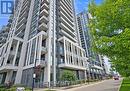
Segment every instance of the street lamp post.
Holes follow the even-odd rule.
[[[40,59],[35,59],[35,61],[33,69],[33,78],[32,87],[32,91],[34,91],[34,85],[36,77],[35,69],[36,67],[36,61]]]
[[[89,63],[88,67],[89,65],[88,76],[88,85],[90,81],[90,77],[91,69],[91,65]]]

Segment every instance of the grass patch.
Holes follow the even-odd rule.
[[[122,83],[121,86],[120,90],[118,91],[130,91],[130,78],[124,78]]]
[[[8,88],[8,90],[4,85],[0,85],[0,91],[16,91],[17,87],[25,87],[21,85],[19,85],[15,86],[17,85],[10,87],[12,88]],[[26,86],[24,91],[31,91],[31,88],[28,88]]]

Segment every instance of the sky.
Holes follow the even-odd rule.
[[[79,13],[84,10],[87,10],[87,7],[90,0],[75,0],[75,7],[76,13]],[[4,16],[4,18],[2,15],[2,18],[0,14],[0,30],[2,26],[7,24],[8,20],[8,16]],[[97,4],[100,4],[102,0],[95,0]]]
[[[75,5],[76,13],[79,13],[83,11],[83,10],[87,10],[88,9],[88,5],[91,0],[75,0]],[[103,0],[95,0],[96,4],[100,4],[102,1]]]

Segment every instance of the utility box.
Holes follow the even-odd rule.
[[[23,87],[17,87],[17,90],[15,91],[25,91],[25,88]]]

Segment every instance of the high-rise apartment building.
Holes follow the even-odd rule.
[[[1,47],[5,44],[8,39],[6,38],[8,38],[8,34],[11,26],[13,16],[12,15],[9,17],[8,24],[2,27],[0,31],[0,47]]]
[[[92,43],[92,37],[90,33],[90,29],[88,28],[89,18],[91,18],[90,14],[86,11],[82,11],[84,12],[79,13],[77,16],[78,25],[80,37],[79,38],[81,39],[79,39],[81,42],[82,47],[85,49],[86,53],[86,55],[89,59],[89,73],[92,79],[100,79],[102,78],[102,74],[103,70],[102,65],[103,61],[100,55],[97,54],[93,51],[92,50],[91,41]]]
[[[15,84],[23,84],[27,86],[31,86],[32,85],[34,69],[35,64],[37,65],[36,66],[40,67],[39,78],[39,83],[43,84],[47,83],[49,87],[51,81],[55,82],[60,81],[60,78],[64,70],[69,70],[76,74],[77,79],[86,79],[86,73],[87,65],[88,65],[85,51],[79,44],[77,28],[74,6],[74,1],[72,0],[20,0],[16,3],[18,4],[14,14],[13,22],[12,22],[7,42],[0,48],[0,83],[5,83],[9,81],[13,82]]]

